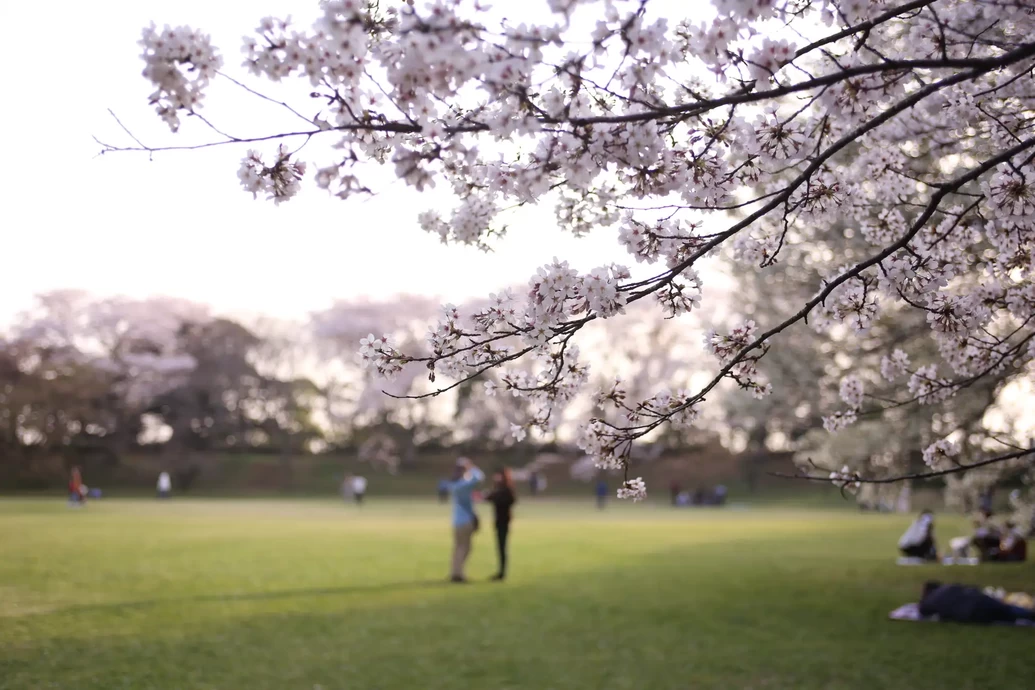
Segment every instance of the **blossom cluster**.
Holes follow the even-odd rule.
[[[240,184],[256,198],[261,192],[278,204],[290,199],[301,190],[300,181],[305,174],[306,166],[305,162],[294,162],[290,160],[291,154],[283,144],[278,147],[276,159],[268,167],[263,161],[259,152],[252,149],[242,161],[238,174]]]
[[[143,74],[156,88],[149,98],[149,102],[154,105],[157,113],[174,132],[179,128],[179,111],[192,112],[201,102],[204,89],[222,65],[222,59],[215,51],[208,36],[185,26],[172,28],[168,26],[159,31],[153,24],[144,30],[139,44],[143,47],[142,57],[145,63]]]
[[[373,334],[369,334],[361,340],[359,353],[364,366],[374,371],[383,378],[390,379],[402,370],[402,365],[398,351],[394,347],[393,337],[387,335],[379,337]]]
[[[760,399],[769,395],[773,388],[757,367],[758,356],[744,357],[744,354],[752,349],[756,341],[756,323],[752,320],[748,320],[736,327],[727,334],[721,334],[713,330],[706,333],[704,340],[705,349],[717,358],[729,377],[741,388],[749,392],[753,397]]]
[[[829,476],[830,482],[842,490],[855,491],[862,485],[858,474],[846,465],[839,471],[832,471]]]
[[[931,470],[944,470],[954,462],[954,458],[959,455],[960,451],[958,444],[947,439],[940,439],[923,450],[923,461]]]
[[[622,499],[630,499],[635,502],[642,500],[646,498],[646,483],[639,477],[631,480],[626,480],[623,484],[617,491],[617,498]]]

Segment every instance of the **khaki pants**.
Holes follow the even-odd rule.
[[[454,527],[454,546],[452,560],[452,568],[451,575],[454,577],[463,577],[464,573],[464,565],[471,551],[474,528],[473,523],[468,523],[464,525]]]

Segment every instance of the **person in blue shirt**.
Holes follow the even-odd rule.
[[[606,507],[606,503],[609,491],[606,479],[600,478],[596,485],[596,493],[597,507],[602,510]]]
[[[451,581],[457,583],[467,582],[464,572],[464,567],[472,547],[472,537],[478,526],[478,519],[473,507],[472,493],[474,489],[484,478],[484,473],[465,458],[460,458],[455,467],[453,477],[449,484],[453,507],[452,520],[454,535],[454,544],[451,574]]]

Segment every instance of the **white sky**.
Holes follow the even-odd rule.
[[[0,226],[0,325],[31,304],[34,293],[57,288],[82,288],[99,294],[172,295],[211,304],[219,311],[264,313],[297,318],[338,298],[381,297],[401,292],[434,295],[455,303],[526,279],[556,254],[581,270],[629,257],[617,247],[614,228],[580,241],[556,229],[550,206],[512,217],[509,234],[493,255],[443,244],[416,226],[417,212],[443,204],[405,190],[403,183],[380,184],[377,198],[340,201],[309,184],[297,198],[278,207],[242,192],[235,175],[246,146],[157,154],[119,153],[96,157],[101,148],[91,137],[125,145],[132,144],[107,112],[108,107],[147,145],[191,143],[216,137],[199,122],[185,117],[179,135],[172,135],[147,103],[151,85],[142,77],[137,39],[147,23],[189,24],[209,32],[224,57],[224,71],[242,77],[240,41],[266,15],[282,16],[286,10],[306,19],[316,10],[317,0],[173,0],[20,2],[0,2],[0,22],[9,29],[0,49],[5,64],[3,121],[7,153],[0,174],[3,204]],[[259,101],[220,79],[211,87],[202,112],[237,137],[270,132],[285,124],[296,129],[300,121],[285,120],[277,106]],[[268,92],[268,82],[248,82]]]

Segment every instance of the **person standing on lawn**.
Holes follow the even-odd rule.
[[[493,576],[492,580],[501,581],[505,579],[507,570],[508,554],[507,543],[512,515],[512,509],[517,500],[511,475],[509,468],[503,468],[494,474],[494,487],[486,497],[486,501],[494,505],[495,523],[499,568],[497,574]]]
[[[472,548],[472,538],[479,525],[478,518],[474,510],[472,495],[475,488],[484,478],[484,473],[466,458],[459,458],[455,466],[452,480],[449,485],[453,505],[452,520],[454,539],[450,579],[453,583],[463,583],[467,582],[464,572],[465,565]]]
[[[367,489],[367,478],[358,475],[352,478],[352,493],[354,502],[358,505],[362,505]]]

